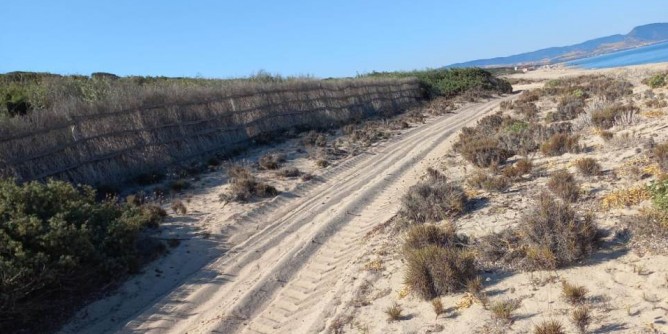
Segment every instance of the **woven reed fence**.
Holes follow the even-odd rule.
[[[416,104],[423,96],[419,83],[413,79],[386,79],[358,80],[319,81],[313,80],[296,83],[233,86],[211,92],[195,92],[186,98],[172,98],[169,93],[156,94],[152,92],[144,94],[141,102],[127,108],[91,106],[62,110],[44,111],[0,125],[0,176],[13,177],[20,181],[54,178],[89,184],[114,184],[126,181],[142,173],[182,161],[216,153],[227,153],[247,145],[255,138],[293,129],[301,130],[329,127],[372,116],[395,114]]]

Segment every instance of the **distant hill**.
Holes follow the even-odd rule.
[[[553,47],[516,55],[477,60],[449,65],[448,67],[487,67],[521,65],[537,65],[558,63],[632,48],[654,44],[661,42],[668,41],[668,23],[654,23],[633,28],[628,34],[624,35],[618,34],[594,39],[578,44],[560,47]]]

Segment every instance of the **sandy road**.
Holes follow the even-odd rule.
[[[168,333],[283,333],[304,333],[321,331],[338,293],[345,287],[338,283],[340,277],[361,253],[361,239],[373,227],[390,219],[399,209],[400,198],[408,187],[416,183],[431,161],[447,153],[456,131],[493,109],[507,97],[465,107],[452,114],[431,119],[424,125],[411,129],[366,153],[346,161],[323,175],[324,182],[312,183],[300,188],[289,196],[282,196],[266,207],[248,215],[247,220],[265,220],[264,227],[222,256],[177,284],[176,288],[156,300],[150,300],[129,319],[114,321],[122,327],[101,327],[99,319],[95,323],[79,325],[77,332]]]

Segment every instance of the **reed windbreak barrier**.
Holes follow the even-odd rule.
[[[140,174],[182,161],[216,153],[228,153],[247,145],[255,138],[293,129],[300,130],[329,127],[372,116],[390,116],[414,105],[425,95],[416,79],[356,79],[331,81],[309,80],[294,82],[269,84],[255,83],[212,89],[170,90],[133,92],[132,102],[99,104],[60,106],[58,110],[45,110],[0,123],[0,177],[15,177],[19,181],[38,180],[53,178],[88,184],[114,184],[126,181]]]

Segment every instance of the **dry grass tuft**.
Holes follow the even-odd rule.
[[[565,300],[569,303],[573,305],[577,305],[582,304],[586,301],[586,297],[588,290],[583,286],[579,286],[571,284],[566,281],[562,281],[562,295]]]
[[[506,324],[512,322],[513,312],[519,308],[521,304],[521,301],[517,299],[510,299],[506,300],[493,302],[488,309],[492,312],[492,317],[496,320]]]
[[[502,174],[507,177],[513,179],[518,179],[527,174],[531,173],[532,167],[533,169],[533,164],[530,159],[521,159],[516,162],[513,166],[507,167],[502,170]]]
[[[394,302],[392,306],[386,308],[384,312],[388,315],[388,319],[387,317],[388,322],[398,321],[401,320],[402,316],[403,309],[402,308],[398,303]]]
[[[476,172],[469,177],[467,181],[469,185],[478,189],[483,189],[489,191],[503,192],[509,188],[511,184],[509,177],[505,176],[493,176],[481,170],[477,170]]]
[[[565,201],[570,202],[574,202],[578,200],[580,191],[580,187],[572,174],[565,170],[558,170],[552,174],[550,178],[547,183],[547,188],[551,191],[556,195]]]
[[[668,171],[668,143],[664,143],[658,145],[654,147],[653,151],[654,159],[658,162],[660,167],[665,171]]]
[[[561,323],[555,320],[546,320],[534,326],[533,334],[566,334]]]
[[[433,310],[436,316],[437,319],[438,317],[438,316],[445,313],[445,309],[442,302],[440,298],[434,298],[431,302]]]
[[[622,208],[639,204],[640,203],[651,198],[651,194],[650,193],[645,186],[639,186],[631,188],[618,190],[610,193],[602,198],[601,203],[602,207],[606,209],[615,208]]]
[[[601,171],[601,167],[599,163],[595,159],[591,158],[582,158],[575,161],[575,165],[579,172],[584,175],[589,176],[593,176],[600,175]]]
[[[450,223],[443,227],[430,224],[419,224],[410,227],[406,234],[404,245],[405,248],[414,249],[419,249],[431,245],[435,245],[445,247],[452,245],[464,245],[468,240],[462,236],[457,236],[454,224]]]
[[[587,331],[587,327],[591,324],[592,318],[591,313],[589,308],[585,306],[581,306],[574,309],[571,313],[570,320],[575,326],[581,334],[585,334]]]

